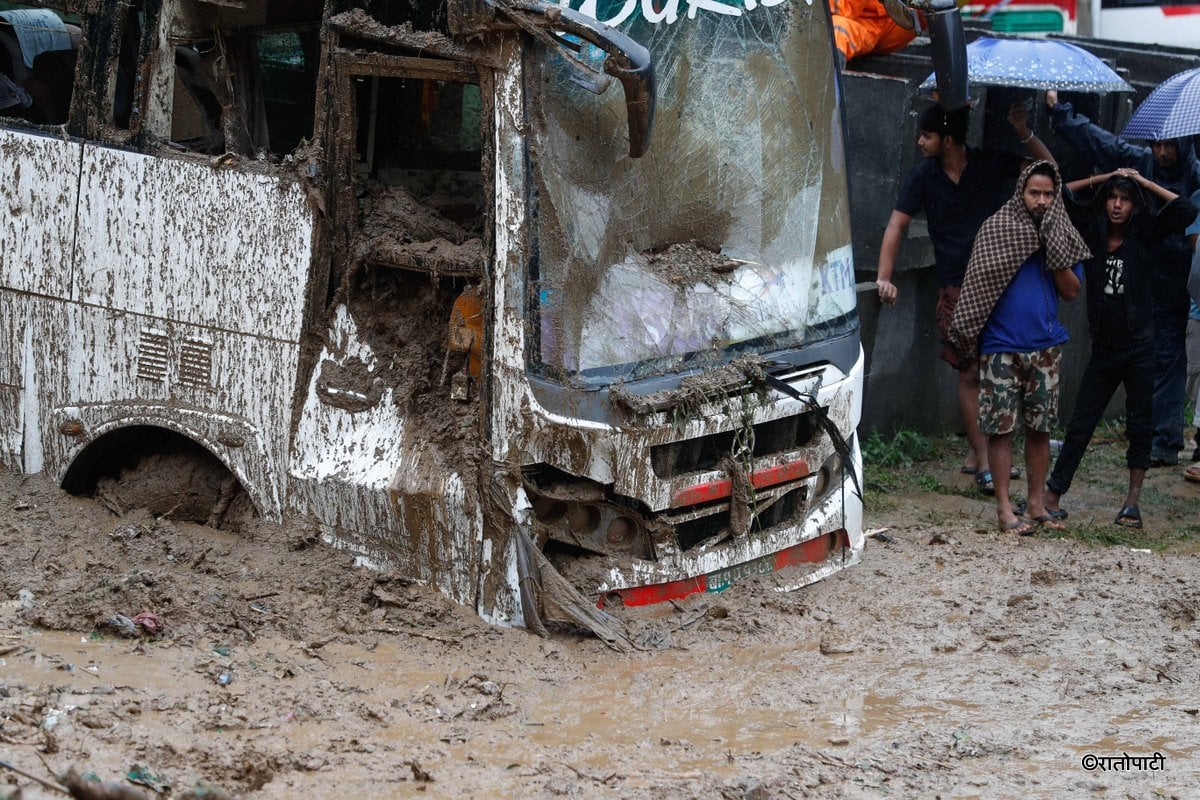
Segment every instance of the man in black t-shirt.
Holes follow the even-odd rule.
[[[1092,351],[1083,376],[1062,447],[1047,484],[1044,502],[1047,516],[1061,520],[1067,516],[1058,503],[1071,484],[1095,428],[1118,387],[1124,386],[1126,397],[1127,464],[1130,475],[1127,496],[1114,521],[1120,525],[1142,528],[1139,498],[1146,470],[1151,466],[1153,426],[1152,417],[1156,367],[1154,300],[1155,279],[1162,266],[1159,246],[1164,236],[1178,236],[1198,215],[1194,204],[1127,167],[1066,184],[1072,217],[1094,256],[1084,263],[1089,328],[1092,335]],[[1087,204],[1076,202],[1077,194],[1095,185],[1100,187]],[[1165,204],[1155,215],[1146,192]]]
[[[966,147],[970,108],[947,112],[936,106],[925,110],[919,121],[920,134],[917,141],[923,160],[913,167],[904,182],[883,236],[877,274],[878,296],[883,303],[895,304],[899,293],[892,281],[895,261],[911,220],[923,211],[934,251],[939,289],[936,316],[942,343],[941,357],[958,371],[958,402],[972,452],[961,471],[975,475],[977,485],[989,494],[993,489],[987,454],[987,443],[979,428],[979,373],[977,360],[961,363],[953,349],[946,344],[946,336],[976,234],[982,224],[1011,195],[1013,182],[1026,162],[1021,156]],[[1028,127],[1028,111],[1022,106],[1014,103],[1007,118],[1033,159],[1055,161],[1047,148]]]

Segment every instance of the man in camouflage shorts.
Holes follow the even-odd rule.
[[[1057,419],[1061,362],[1061,347],[1054,346],[1031,353],[1011,352],[992,353],[984,357],[981,363],[981,430],[985,435],[990,436],[1012,433],[1016,429],[1018,418],[1023,418],[1024,426],[1038,432],[1049,433]]]
[[[1022,534],[1033,533],[1038,525],[1059,530],[1065,526],[1046,512],[1044,501],[1044,484],[1050,461],[1049,434],[1057,418],[1061,349],[1069,334],[1058,320],[1058,299],[1073,300],[1081,289],[1082,259],[1091,255],[1066,215],[1060,195],[1061,182],[1055,165],[1042,161],[1024,170],[1012,199],[984,223],[974,247],[950,331],[950,340],[963,354],[980,353],[980,429],[987,438],[989,459],[996,491],[997,511],[1001,531]],[[1012,462],[1012,438],[1019,421],[1024,424],[1026,472],[1028,483],[1027,517],[1016,516],[1009,495],[1009,472]]]

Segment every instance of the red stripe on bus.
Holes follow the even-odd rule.
[[[642,606],[672,600],[679,600],[692,594],[708,591],[708,578],[713,575],[720,575],[725,569],[702,576],[664,583],[615,590],[598,599],[597,608],[603,608],[611,598],[629,607]],[[771,572],[806,563],[820,563],[826,560],[835,549],[849,546],[849,538],[845,529],[839,529],[793,546],[774,554]],[[713,591],[720,591],[732,584],[726,583]],[[732,565],[732,569],[742,565]]]
[[[698,484],[684,489],[676,493],[672,501],[672,508],[678,508],[699,504],[729,497],[732,491],[732,483],[730,478]],[[801,459],[756,471],[751,476],[752,485],[756,488],[763,488],[806,477],[811,471],[806,460]]]
[[[1177,16],[1200,15],[1200,5],[1182,5],[1160,6],[1159,8],[1166,17]]]

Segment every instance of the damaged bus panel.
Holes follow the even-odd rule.
[[[839,96],[825,5],[779,0],[575,0],[561,6],[528,0],[471,0],[393,4],[324,0],[65,0],[0,5],[0,333],[0,460],[7,469],[54,474],[70,492],[93,495],[117,512],[136,508],[235,529],[244,516],[315,519],[326,541],[368,563],[430,584],[495,623],[543,629],[550,621],[588,626],[611,642],[621,638],[603,606],[643,604],[723,589],[745,576],[777,572],[780,587],[803,585],[859,560],[863,548],[857,428],[862,384]]]

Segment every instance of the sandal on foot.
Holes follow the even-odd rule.
[[[1010,470],[1010,479],[1016,480],[1020,478],[1022,474],[1020,468],[1013,466]]]
[[[1040,527],[1055,531],[1066,531],[1068,527],[1055,516],[1053,512],[1047,511],[1048,512],[1032,519]]]
[[[1033,535],[1036,531],[1033,521],[1025,517],[1018,517],[1012,522],[1007,524],[1003,523],[1000,524],[1001,532],[1015,534],[1023,536]]]
[[[991,472],[989,471],[978,472],[975,476],[974,480],[977,487],[981,492],[987,495],[995,495],[995,490]]]
[[[1142,529],[1142,521],[1138,507],[1134,506],[1125,506],[1120,511],[1114,521],[1117,524],[1126,527]]]
[[[977,467],[964,465],[960,467],[960,473],[967,475],[975,475],[978,471]]]
[[[1060,508],[1058,509],[1046,509],[1046,515],[1057,521],[1064,521],[1068,518],[1069,514],[1065,509]],[[1027,513],[1027,503],[1019,503],[1013,509],[1015,514],[1022,515]]]
[[[1183,476],[1187,481],[1200,482],[1200,461],[1187,467],[1183,472]]]

